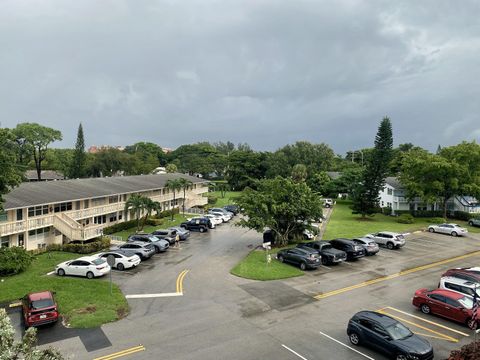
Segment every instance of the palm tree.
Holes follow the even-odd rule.
[[[137,220],[137,233],[140,229],[140,216],[142,211],[145,210],[145,197],[138,195],[131,195],[125,204],[125,215],[127,214],[129,210],[134,211],[136,220]]]
[[[144,200],[144,209],[146,212],[145,216],[143,220],[142,225],[140,230],[143,230],[144,227],[148,218],[152,213],[154,211],[158,212],[157,213],[161,211],[161,206],[159,202],[154,201],[147,197],[144,197],[143,202]]]
[[[171,218],[172,222],[174,218],[174,209],[176,198],[176,191],[179,191],[182,187],[181,182],[180,184],[180,179],[169,179],[166,183],[165,188],[166,188],[173,191],[173,207],[171,210]]]
[[[185,205],[186,191],[189,187],[193,185],[192,181],[189,180],[184,178],[180,178],[179,181],[181,188],[183,191],[183,203],[182,205],[183,215],[185,215]]]

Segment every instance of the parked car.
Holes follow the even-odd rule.
[[[216,225],[222,224],[224,222],[222,217],[224,216],[216,215],[212,213],[208,213],[210,214],[205,214],[204,217],[208,218],[213,224],[216,228]]]
[[[303,237],[303,239],[307,240],[311,240],[315,239],[316,236],[314,232],[308,229],[304,229],[302,233]]]
[[[218,212],[222,213],[227,216],[231,218],[233,217],[233,213],[231,212],[230,212],[224,208],[210,208],[208,212]]]
[[[458,236],[462,236],[468,234],[468,230],[459,226],[458,224],[450,223],[442,223],[444,224],[430,225],[429,224],[428,231],[432,233],[436,232],[439,233],[448,234],[455,237]]]
[[[179,226],[174,226],[176,227],[170,227],[169,230],[175,230],[179,236],[181,241],[187,240],[190,235],[190,231]]]
[[[325,208],[329,208],[333,207],[334,203],[332,199],[326,198],[328,199],[324,199],[323,205]]]
[[[305,270],[309,268],[314,269],[321,265],[321,258],[317,251],[313,249],[301,248],[294,248],[290,249],[286,249],[280,250],[277,254],[277,258],[281,263],[286,262],[294,264],[299,265],[300,269]]]
[[[480,298],[480,284],[477,282],[473,282],[465,280],[450,276],[444,276],[446,277],[441,277],[438,288],[445,289],[463,294],[463,295],[474,296],[476,291],[479,300]]]
[[[110,267],[107,263],[105,259],[98,258],[97,256],[85,256],[79,258],[75,260],[71,260],[63,262],[57,265],[55,271],[57,275],[62,276],[66,275],[81,276],[91,279],[102,276],[110,272]]]
[[[141,261],[139,256],[133,252],[124,250],[109,250],[111,251],[102,252],[96,255],[100,258],[107,260],[108,257],[112,255],[115,260],[113,267],[121,271],[138,266]]]
[[[480,218],[472,218],[468,220],[468,224],[471,226],[475,226],[480,227]]]
[[[182,223],[179,225],[183,228],[192,231],[207,232],[209,228],[209,223],[212,223],[206,218],[194,218]]]
[[[162,239],[159,235],[158,237],[154,235],[148,234],[133,234],[135,235],[131,235],[127,238],[127,242],[137,242],[148,243],[152,245],[154,249],[155,253],[158,253],[167,251],[170,245],[169,241]]]
[[[447,270],[443,275],[442,273],[442,277],[447,276],[451,276],[468,281],[480,283],[480,267],[471,267],[469,268],[456,268]]]
[[[168,241],[170,245],[173,245],[175,243],[175,239],[177,234],[177,231],[176,230],[168,229],[158,229],[154,231],[151,234],[161,239]]]
[[[223,207],[223,208],[229,212],[233,213],[235,217],[240,211],[240,210],[237,205],[230,204]]]
[[[326,265],[338,263],[345,261],[347,258],[347,252],[333,248],[333,247],[329,242],[325,241],[313,241],[311,242],[298,244],[296,247],[313,249],[317,251],[321,257],[321,261],[323,265]]]
[[[387,315],[371,311],[360,311],[351,318],[348,324],[347,331],[350,341],[354,345],[358,345],[363,344],[385,354],[389,357],[398,360],[405,360],[409,359],[422,360],[430,360],[434,358],[433,348],[429,342],[421,337],[413,333],[402,323]]]
[[[475,325],[472,316],[473,299],[469,296],[464,295],[453,291],[442,289],[430,290],[423,288],[416,291],[412,300],[412,304],[420,309],[425,314],[434,314],[465,324],[471,328]],[[476,317],[479,317],[480,313],[478,309]]]
[[[208,213],[209,214],[217,216],[222,219],[222,222],[227,222],[231,220],[232,216],[229,214],[224,213],[224,212],[209,210]]]
[[[366,252],[366,255],[369,256],[376,255],[379,251],[379,247],[378,245],[373,239],[364,237],[362,238],[356,238],[352,240],[364,248]]]
[[[394,249],[398,249],[405,245],[405,238],[403,234],[392,232],[387,231],[384,231],[365,235],[364,237],[369,238],[374,240],[377,244],[385,246],[390,250]]]
[[[142,261],[151,258],[155,253],[156,252],[154,247],[151,243],[139,242],[141,241],[137,242],[128,242],[119,246],[118,249],[130,251],[135,253],[135,254],[139,256]]]
[[[42,291],[28,294],[22,298],[22,309],[25,328],[56,322],[59,317],[58,307],[55,301],[53,293],[50,291]]]
[[[330,244],[335,248],[342,251],[346,252],[347,256],[347,260],[354,260],[362,257],[365,256],[366,252],[363,248],[363,247],[359,245],[352,240],[347,239],[343,239],[339,238],[341,239],[335,239],[330,241]]]

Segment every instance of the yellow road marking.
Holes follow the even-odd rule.
[[[190,270],[183,270],[179,275],[177,278],[176,283],[176,292],[179,293],[183,293],[183,280],[186,275],[189,271]]]
[[[383,309],[380,310],[389,309],[397,312],[414,318],[425,322],[438,327],[442,328],[461,335],[468,337],[470,335],[468,334],[437,323],[408,313],[392,307],[387,307]]]
[[[446,340],[457,343],[459,340],[452,337],[448,335],[430,329],[419,324],[402,318],[383,311],[379,311],[379,312],[392,317],[408,324],[410,324],[417,327],[437,335],[442,337],[445,341]]]
[[[475,256],[480,255],[480,251],[476,251],[471,253],[447,259],[424,265],[406,270],[393,274],[381,277],[367,281],[347,287],[335,290],[314,296],[318,300],[360,288],[395,278],[431,268],[459,260]]]
[[[10,308],[22,306],[22,303],[20,302],[17,302],[9,304],[9,306]]]
[[[416,334],[416,335],[420,335],[424,337],[428,337],[442,340],[446,340],[442,337],[440,337],[436,336],[423,333],[417,332],[412,332]]]
[[[96,360],[109,360],[118,358],[124,356],[128,355],[145,350],[145,348],[143,345],[141,345],[134,347],[121,351],[107,355],[93,359]]]

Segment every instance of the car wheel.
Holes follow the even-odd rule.
[[[65,271],[64,270],[60,268],[59,270],[58,268],[57,274],[60,276],[64,276],[65,275]]]
[[[469,226],[473,226],[473,222],[471,221],[468,222]]]
[[[307,269],[307,265],[303,262],[301,262],[300,265],[300,269],[304,271],[305,270]]]
[[[389,250],[393,250],[395,246],[394,245],[393,243],[389,242],[386,244],[386,246]]]
[[[454,237],[457,237],[458,236],[457,232],[454,231],[450,234]]]
[[[408,359],[406,355],[402,354],[398,354],[396,357],[396,360],[406,360]]]
[[[94,274],[93,273],[89,271],[88,273],[87,271],[86,277],[89,279],[93,279],[94,278]]]
[[[434,228],[430,228],[427,230],[431,233],[434,233],[435,232]]]
[[[327,257],[325,256],[324,255],[321,259],[322,265],[328,265],[328,261],[329,262]]]
[[[120,262],[117,266],[117,268],[119,271],[123,271],[125,268],[125,266],[121,263]]]
[[[420,309],[422,312],[422,313],[426,314],[430,314],[431,310],[429,306],[425,304],[422,304],[420,308]]]
[[[277,257],[278,261],[280,261],[282,264],[284,261],[284,259],[282,255],[280,255]]]
[[[359,345],[361,341],[359,336],[356,332],[352,332],[349,336],[349,338],[350,342],[354,345]]]
[[[158,253],[156,254],[160,253],[160,248],[156,246],[153,248],[155,249],[155,253]]]

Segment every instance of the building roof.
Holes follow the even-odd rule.
[[[396,189],[401,189],[403,187],[398,178],[396,177],[387,177],[385,180],[386,184],[390,185],[391,186]]]
[[[333,180],[334,180],[340,177],[343,174],[340,172],[328,171],[326,172],[329,177]]]
[[[56,203],[108,196],[119,194],[140,192],[157,189],[165,187],[166,182],[171,179],[185,178],[195,183],[203,183],[207,182],[206,180],[182,174],[174,173],[169,174],[147,175],[112,177],[80,179],[76,179],[59,181],[37,182],[29,182],[23,183],[4,196],[5,201],[4,206],[5,210],[34,206],[38,205]]]
[[[45,180],[62,180],[65,178],[63,174],[57,171],[51,170],[43,170],[42,169],[41,174],[42,181]],[[35,170],[27,170],[25,173],[25,178],[29,181],[36,181],[38,177],[37,175],[37,171]]]

